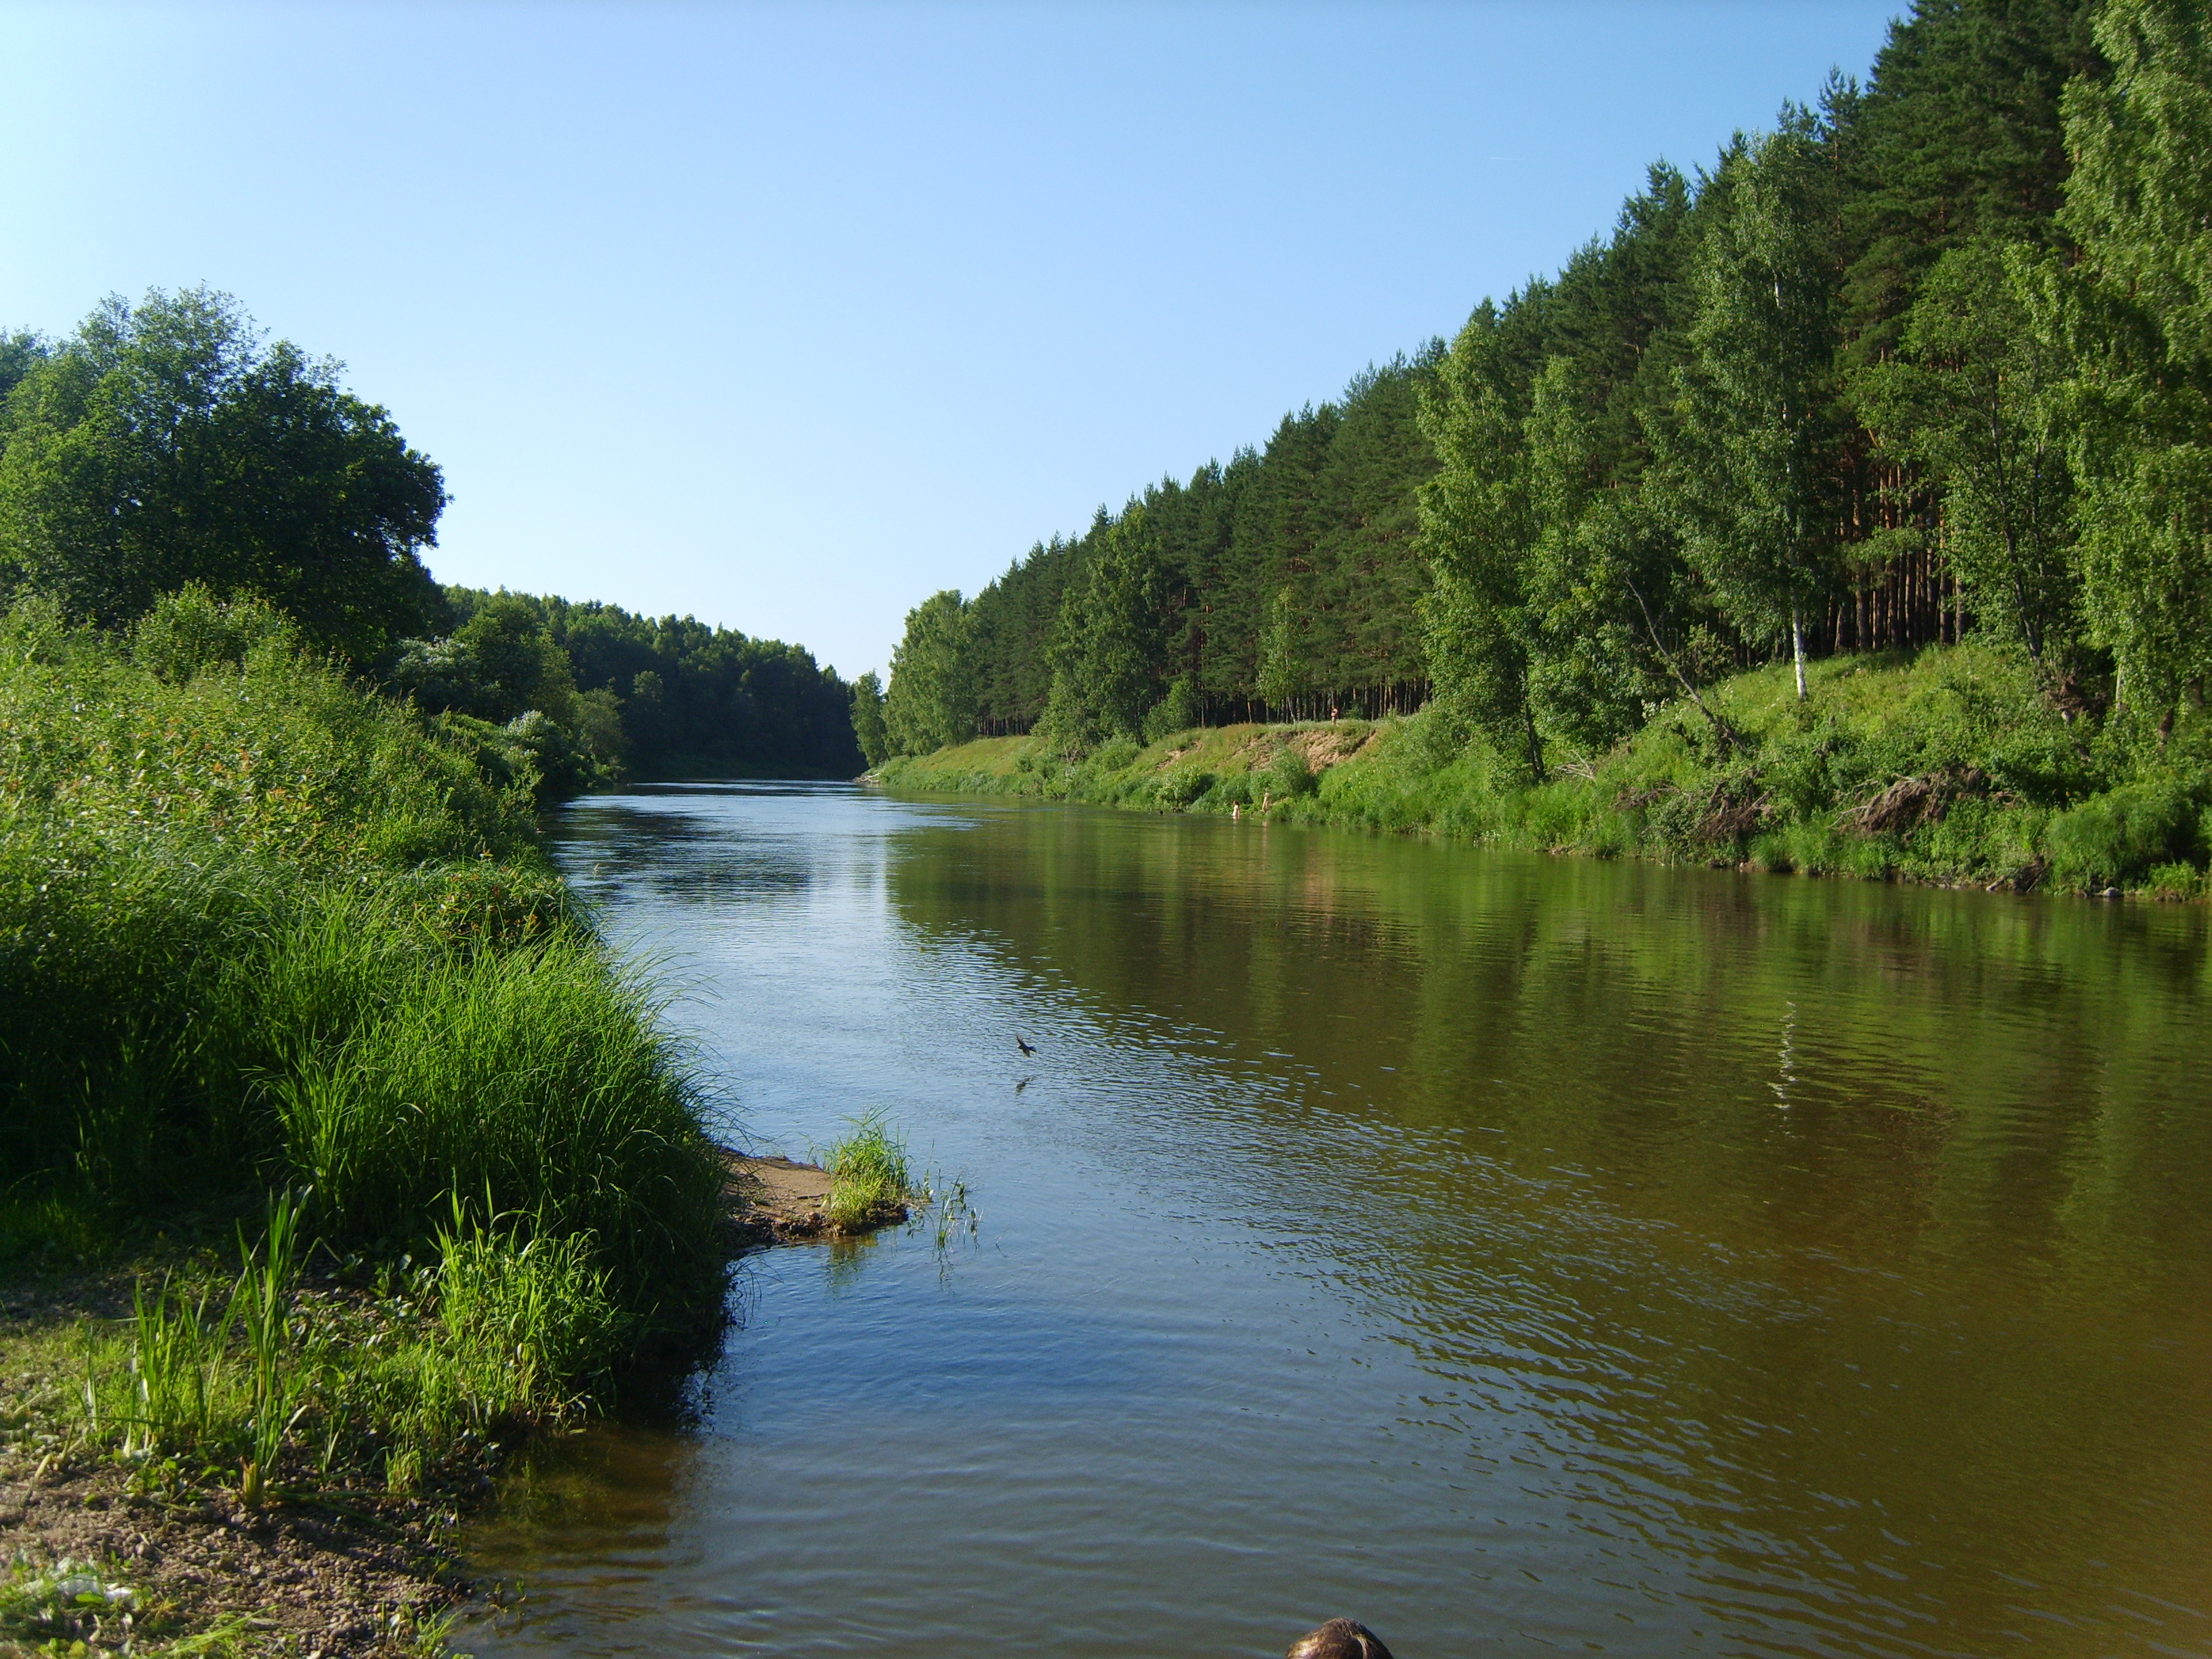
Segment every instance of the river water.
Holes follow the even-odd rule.
[[[458,1637],[478,1655],[1261,1656],[1339,1613],[1371,1624],[1401,1659],[1577,1651],[1626,1655],[2212,1655],[2212,1063],[2205,912],[1531,858],[1405,839],[1015,804],[901,800],[843,787],[731,784],[586,799],[564,816],[559,855],[623,946],[647,957],[744,1142],[804,1156],[866,1109],[886,1111],[919,1163],[966,1184],[976,1231],[915,1229],[749,1257],[732,1291],[739,1322],[680,1414],[595,1428],[538,1455],[471,1539],[477,1571],[508,1591]]]

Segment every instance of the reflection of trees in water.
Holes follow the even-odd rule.
[[[1463,1435],[1470,1462],[1592,1493],[1603,1521],[1703,1558],[1714,1598],[1848,1626],[1868,1604],[1836,1590],[1865,1564],[1896,1574],[1895,1603],[1936,1613],[1944,1642],[1995,1641],[2019,1604],[2074,1606],[2077,1585],[2206,1586],[2199,1534],[2156,1517],[2203,1513],[2212,1449],[2196,1382],[2212,1349],[2212,1115],[2203,1109],[2205,921],[2202,914],[1506,856],[1424,843],[1072,812],[1010,817],[982,835],[910,842],[888,872],[896,912],[915,930],[993,934],[1064,976],[1097,1008],[1172,1013],[1316,1079],[1296,1104],[1231,1103],[1286,1118],[1247,1133],[1238,1178],[1275,1186],[1283,1212],[1322,1212],[1314,1231],[1361,1297],[1382,1302],[1438,1386],[1419,1411]],[[2031,1594],[1995,1580],[1998,1570],[2054,1587]]]

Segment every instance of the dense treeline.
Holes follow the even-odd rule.
[[[1256,715],[1370,714],[1431,690],[1440,710],[1532,781],[1620,743],[1678,699],[1699,712],[1720,753],[1748,750],[1710,692],[1718,679],[1762,662],[1819,657],[1977,639],[2023,653],[2040,696],[2069,720],[2160,745],[2212,664],[2212,173],[2206,15],[2190,0],[1923,0],[1893,28],[1865,87],[1834,78],[1813,106],[1787,106],[1771,131],[1736,137],[1694,178],[1661,164],[1608,234],[1499,304],[1485,301],[1453,341],[1357,381],[1343,401],[1287,419],[1266,449],[1152,488],[1076,538],[1041,546],[972,600],[942,593],[913,612],[883,708],[882,752],[919,753],[971,734],[1038,729],[1059,751]]]
[[[1430,578],[1417,544],[1417,487],[1435,471],[1432,450],[1419,428],[1418,400],[1443,349],[1439,341],[1419,356],[1358,376],[1340,401],[1287,415],[1265,447],[1152,486],[1115,518],[1102,512],[1084,535],[1038,546],[969,603],[941,594],[915,612],[896,657],[886,716],[897,753],[981,732],[1027,732],[1052,702],[1056,681],[1074,731],[1137,729],[1148,712],[1183,726],[1296,712],[1410,710],[1427,692],[1418,605]]]
[[[643,617],[609,605],[450,586],[443,596],[453,626],[443,637],[403,641],[387,670],[389,680],[423,708],[498,726],[509,739],[532,742],[538,770],[566,793],[614,776],[722,775],[850,777],[862,764],[854,735],[854,691],[802,647],[705,624],[690,617]]]
[[[337,365],[264,338],[228,296],[198,289],[104,303],[71,337],[56,343],[27,332],[0,334],[0,597],[49,596],[66,618],[111,631],[125,629],[164,596],[195,586],[220,601],[262,600],[287,617],[305,644],[446,721],[502,785],[525,777],[541,802],[623,775],[711,771],[849,776],[861,763],[852,731],[852,691],[802,649],[674,617],[649,620],[612,606],[438,586],[422,562],[447,499],[439,467],[405,443],[387,411],[341,388]]]

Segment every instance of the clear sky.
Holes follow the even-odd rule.
[[[1651,160],[1705,163],[1734,128],[1767,125],[1784,98],[1813,98],[1832,65],[1863,76],[1900,0],[1740,0],[1324,5],[1201,3],[394,5],[328,3],[262,7],[0,6],[0,325],[65,331],[105,294],[205,283],[233,293],[268,329],[331,356],[442,466],[453,499],[429,562],[441,579],[605,599],[803,642],[848,675],[885,665],[907,608],[940,586],[973,592],[1039,540],[1154,479],[1264,441],[1285,410],[1332,396],[1363,366],[1416,348],[1607,228]]]

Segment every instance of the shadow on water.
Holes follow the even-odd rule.
[[[804,1152],[863,1108],[887,1108],[925,1162],[965,1176],[986,1222],[950,1260],[921,1227],[849,1251],[786,1250],[744,1264],[737,1327],[681,1425],[611,1425],[547,1449],[475,1535],[480,1570],[529,1589],[463,1644],[481,1653],[1269,1653],[1331,1613],[1364,1617],[1401,1654],[2091,1654],[2211,1651],[2212,1111],[2206,1102],[2206,918],[2201,909],[2041,901],[1502,855],[1434,843],[1023,805],[899,802],[840,787],[672,788],[580,804],[568,815],[561,855],[623,939],[682,989],[676,1012],[760,1143]]]

